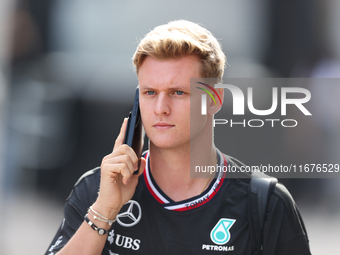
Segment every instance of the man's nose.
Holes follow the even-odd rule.
[[[170,104],[169,99],[166,93],[160,93],[157,98],[156,101],[154,108],[154,112],[158,115],[162,115],[163,114],[167,115],[170,114]]]

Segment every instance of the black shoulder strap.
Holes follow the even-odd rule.
[[[253,173],[251,177],[248,193],[248,214],[250,234],[251,239],[252,249],[256,255],[260,255],[262,253],[263,233],[267,207],[270,197],[277,183],[277,179],[262,173]]]

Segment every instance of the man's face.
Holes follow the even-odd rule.
[[[190,144],[190,78],[199,78],[201,65],[196,56],[190,55],[181,58],[161,61],[147,56],[139,70],[138,75],[140,90],[140,107],[143,124],[146,133],[150,140],[151,145],[165,149],[176,148]]]

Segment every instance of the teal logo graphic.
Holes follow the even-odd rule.
[[[219,245],[223,245],[227,243],[230,239],[230,233],[229,231],[232,226],[235,222],[236,220],[224,218],[221,218],[212,230],[210,235],[211,239],[215,244]]]

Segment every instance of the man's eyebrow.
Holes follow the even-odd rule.
[[[144,87],[139,86],[140,88],[140,90],[155,90],[155,88],[146,86],[145,87],[143,86]]]
[[[167,88],[166,89],[166,90],[171,91],[177,90],[182,91],[187,91],[191,89],[185,86],[175,85],[176,86],[171,86]],[[155,87],[146,86],[144,87],[141,88],[140,86],[141,91],[142,90],[151,90],[155,91],[159,90],[157,86]]]
[[[189,88],[184,86],[176,86],[169,88],[172,90],[179,90],[183,91],[190,90],[190,86]]]

